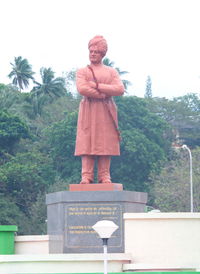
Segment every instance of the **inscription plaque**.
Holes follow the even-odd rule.
[[[100,220],[110,220],[119,226],[119,229],[113,234],[109,240],[109,248],[114,250],[122,247],[122,206],[118,204],[110,204],[85,204],[87,205],[76,204],[66,205],[65,225],[66,223],[65,231],[65,249],[67,250],[76,249],[76,252],[81,249],[93,248],[97,249],[102,250],[102,242],[97,233],[91,228],[95,223]]]

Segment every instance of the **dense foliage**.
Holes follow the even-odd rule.
[[[15,145],[22,138],[27,138],[31,135],[29,135],[29,131],[27,125],[16,116],[10,114],[6,111],[0,111],[0,152],[6,151],[7,152],[12,153]]]
[[[151,179],[154,183],[150,193],[154,196],[153,206],[159,209],[164,212],[189,212],[191,209],[190,204],[191,200],[190,183],[190,176],[189,157],[188,152],[182,149],[180,149],[176,151],[175,150],[173,160],[166,163],[160,174],[154,175]],[[200,148],[198,147],[192,151],[193,165],[193,199],[194,211],[200,211],[200,185],[199,181],[200,175],[200,170],[199,166],[200,160]]]
[[[121,151],[121,156],[113,158],[112,169],[113,180],[117,182],[123,182],[125,188],[140,191],[148,191],[147,183],[149,175],[152,171],[159,172],[162,162],[166,159],[169,148],[170,140],[165,139],[164,136],[169,128],[167,123],[156,115],[150,112],[147,107],[146,103],[143,99],[131,96],[122,97],[116,98],[119,112],[119,125],[122,134]]]

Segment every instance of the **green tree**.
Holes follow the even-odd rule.
[[[32,80],[34,79],[33,74],[34,76],[34,73],[31,66],[28,62],[28,60],[24,58],[24,59],[20,56],[14,58],[14,63],[11,63],[12,67],[12,71],[9,73],[8,77],[13,79],[12,83],[20,88],[20,92],[23,89],[28,87],[29,86],[29,82],[30,78]]]
[[[21,138],[26,138],[30,137],[29,130],[26,124],[16,116],[12,115],[5,111],[0,111],[0,149],[3,150],[7,151],[12,154],[13,147],[14,147],[16,143],[18,143]]]
[[[151,176],[151,181],[153,182],[153,186],[150,191],[151,199],[155,201],[151,204],[156,208],[158,208],[164,212],[190,212],[190,177],[189,160],[189,156],[187,150],[180,149],[175,152],[173,159],[165,163],[160,174]],[[200,183],[199,185],[200,177],[200,171],[199,167],[200,157],[200,148],[192,149],[193,167],[193,181],[194,203],[194,211],[200,211]]]
[[[30,234],[29,220],[27,216],[21,212],[19,208],[14,202],[12,198],[13,197],[8,196],[4,197],[6,196],[4,194],[0,194],[0,212],[1,210],[0,219],[0,224],[3,225],[17,225],[18,227],[18,234]]]
[[[144,99],[131,96],[122,97],[116,98],[119,116],[119,126],[122,134],[121,151],[121,157],[113,157],[111,168],[112,177],[114,182],[123,182],[126,189],[141,191],[147,191],[151,185],[147,184],[149,175],[152,171],[159,173],[163,161],[165,161],[170,147],[171,140],[165,139],[165,135],[169,128],[166,122],[154,114],[149,112]]]
[[[3,110],[8,110],[13,107],[15,108],[15,107],[19,102],[20,104],[21,98],[21,93],[18,92],[17,88],[11,85],[5,85],[1,84],[0,87],[0,109]]]
[[[30,213],[30,209],[32,205],[36,200],[39,192],[43,192],[47,189],[49,185],[53,184],[55,177],[55,173],[52,161],[49,157],[42,154],[38,152],[28,152],[24,153],[17,153],[16,156],[12,157],[11,160],[1,166],[0,167],[0,193],[2,193],[6,196],[12,197],[13,202],[17,205],[19,209],[29,217]]]
[[[80,172],[81,168],[80,157],[75,157],[74,154],[75,147],[76,131],[78,113],[79,112],[75,111],[68,114],[66,118],[59,122],[55,123],[46,130],[46,134],[47,140],[49,144],[49,149],[52,157],[54,161],[55,168],[58,174],[60,175],[61,179],[68,179],[70,178],[72,182],[80,182]]]
[[[187,108],[190,109],[193,114],[195,113],[199,114],[200,110],[200,95],[195,93],[189,93],[183,96],[174,98],[175,102],[180,102],[189,107]]]
[[[180,105],[181,107],[178,114],[179,115],[178,119],[174,122],[174,126],[175,126],[178,132],[178,136],[179,140],[183,143],[185,143],[189,146],[194,148],[195,147],[200,146],[200,97],[198,94],[190,93],[186,95],[181,97],[174,98],[174,103],[175,101],[176,105]]]
[[[76,71],[77,71],[76,69],[72,69],[71,71],[66,72],[64,78],[65,76],[66,82],[66,87],[69,94],[70,92],[71,96],[72,94],[77,96],[76,81]]]
[[[43,107],[45,104],[52,103],[55,98],[58,98],[66,94],[65,81],[64,77],[59,77],[55,78],[55,74],[52,70],[51,68],[41,68],[40,73],[42,81],[42,83],[35,81],[33,82],[37,85],[32,89],[31,93],[32,95],[32,100],[34,108],[35,113],[41,115]]]
[[[103,64],[107,66],[114,67],[114,65],[115,63],[108,58],[106,56],[103,60]]]
[[[47,213],[45,201],[46,195],[46,193],[40,192],[37,197],[37,201],[32,204],[30,212],[30,217],[29,221],[30,225],[30,229],[29,229],[31,234],[46,234],[47,232],[47,222],[46,224],[47,218]],[[58,176],[55,180],[54,184],[50,185],[48,189],[47,188],[47,193],[49,193],[61,191],[66,191],[70,182],[66,180],[61,180]]]
[[[39,192],[36,200],[32,205],[30,209],[30,217],[29,221],[30,227],[30,232],[32,235],[37,234],[35,235],[47,234],[47,210],[45,201],[46,195],[44,192]]]
[[[152,98],[152,83],[151,78],[148,74],[146,82],[145,97],[148,98]]]
[[[164,98],[153,98],[146,100],[149,110],[165,120],[172,126],[174,135],[174,141],[177,141],[181,143],[185,143],[189,146],[194,147],[200,145],[200,103],[200,99],[198,94],[191,93],[184,96],[175,98],[171,100]]]
[[[8,85],[1,85],[0,88],[0,109],[8,111],[11,115],[13,115],[17,116],[27,124],[31,124],[29,122],[29,118],[28,114],[32,112],[32,103],[30,99],[30,93],[26,92],[19,92],[17,87],[10,84]]]

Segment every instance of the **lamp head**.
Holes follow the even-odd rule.
[[[99,221],[94,225],[92,227],[102,239],[109,239],[114,232],[118,229],[118,227],[114,222],[107,220],[101,220],[103,221]]]

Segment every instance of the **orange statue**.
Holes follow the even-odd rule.
[[[118,129],[117,110],[114,102],[112,96],[118,96],[124,94],[124,86],[118,75],[117,71],[113,68],[102,64],[102,60],[107,51],[107,41],[101,36],[96,36],[91,40],[89,42],[89,57],[91,64],[88,66],[77,71],[76,80],[77,88],[79,93],[84,96],[80,103],[77,130],[75,154],[77,156],[82,156],[82,177],[81,184],[86,184],[93,183],[94,179],[94,168],[95,158],[98,162],[98,183],[111,183],[110,172],[110,161],[112,155],[120,155],[120,150],[119,145],[120,137]]]

